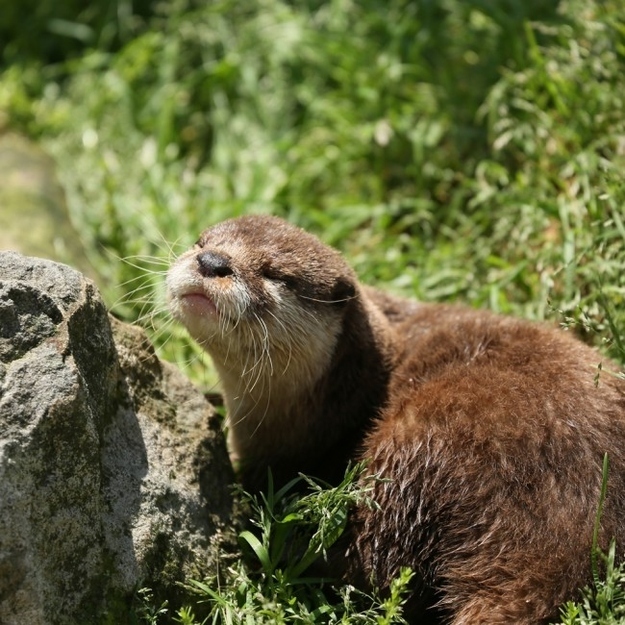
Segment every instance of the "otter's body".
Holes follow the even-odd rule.
[[[387,585],[403,565],[415,569],[416,586],[409,606],[415,623],[434,621],[456,625],[546,623],[557,617],[558,606],[590,581],[590,560],[593,526],[600,494],[603,456],[608,453],[611,467],[599,541],[604,548],[614,535],[621,546],[625,540],[625,381],[615,375],[616,366],[562,331],[485,312],[449,306],[417,304],[362,286],[341,256],[308,234],[274,217],[250,217],[226,222],[204,232],[197,246],[178,260],[167,277],[173,313],[212,356],[222,379],[229,420],[231,446],[242,465],[242,478],[247,488],[262,488],[269,467],[282,483],[301,472],[333,481],[341,477],[348,461],[367,460],[368,470],[386,479],[375,482],[376,509],[362,508],[354,511],[339,562],[344,577],[353,583]]]

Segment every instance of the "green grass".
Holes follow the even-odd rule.
[[[535,319],[547,319],[568,326],[625,364],[625,6],[620,0],[505,0],[497,3],[480,0],[327,0],[174,1],[165,3],[98,0],[85,9],[75,1],[27,0],[0,15],[0,128],[20,130],[42,143],[57,160],[73,220],[100,275],[104,298],[122,318],[147,322],[163,356],[180,363],[201,386],[214,384],[209,363],[169,320],[164,303],[163,274],[172,257],[194,241],[202,229],[225,218],[246,213],[271,213],[287,217],[343,251],[364,281],[422,300],[460,302]],[[620,568],[608,568],[608,582],[622,583]]]
[[[601,554],[602,562],[606,573],[595,581],[594,585],[583,589],[579,601],[570,601],[562,608],[561,625],[622,625],[625,621],[625,564],[616,565],[616,546],[613,541],[607,554]]]
[[[252,522],[255,528],[241,532],[240,541],[246,558],[227,568],[221,581],[215,578],[193,583],[200,600],[210,605],[209,619],[216,623],[260,622],[265,623],[377,623],[381,625],[403,622],[401,607],[411,576],[410,570],[403,571],[392,587],[390,595],[385,599],[364,594],[351,587],[343,587],[337,592],[314,566],[326,558],[327,550],[340,538],[346,525],[348,510],[355,505],[375,505],[368,498],[368,486],[357,486],[355,480],[361,469],[357,467],[347,471],[343,483],[333,488],[324,487],[307,479],[308,490],[303,496],[291,492],[295,481],[275,492],[270,484],[267,494],[258,499],[247,496],[252,512]]]
[[[275,493],[270,478],[268,492],[256,498],[242,492],[243,499],[249,507],[252,527],[239,534],[243,557],[234,560],[232,554],[223,554],[223,569],[217,576],[190,582],[188,605],[171,611],[166,604],[155,605],[148,589],[141,590],[136,614],[138,622],[144,625],[157,625],[166,621],[184,625],[229,624],[283,624],[296,623],[325,624],[400,625],[405,622],[402,609],[413,573],[408,569],[402,570],[385,597],[363,593],[350,586],[333,588],[331,579],[320,578],[316,564],[324,561],[328,550],[342,535],[350,508],[355,505],[375,505],[367,484],[356,484],[360,466],[348,470],[342,483],[332,489],[305,478],[308,489],[304,495],[292,492],[297,479]],[[596,546],[608,476],[608,456],[604,459],[602,492],[598,504],[592,552],[588,555],[592,562],[593,583],[580,591],[578,600],[566,602],[557,625],[617,625],[625,623],[625,561],[617,565],[616,543],[612,541],[606,554]]]
[[[601,494],[596,516],[591,557],[592,566],[593,584],[584,588],[579,601],[569,601],[561,610],[561,622],[557,625],[618,625],[625,622],[625,561],[616,566],[617,557],[615,540],[611,541],[608,552],[604,554],[598,547],[598,535],[607,489],[607,482],[609,470],[609,459],[606,453],[603,464],[603,474]]]
[[[402,608],[412,575],[409,569],[402,570],[385,597],[369,595],[350,586],[334,589],[332,579],[320,577],[321,569],[314,567],[326,559],[327,551],[341,536],[346,525],[348,510],[355,505],[376,505],[368,496],[368,484],[355,484],[362,467],[348,469],[342,483],[332,488],[301,477],[275,492],[270,477],[268,492],[257,498],[243,493],[243,499],[250,508],[252,526],[239,535],[244,558],[235,560],[227,554],[222,557],[223,569],[219,575],[203,580],[192,581],[188,589],[193,600],[187,605],[170,613],[166,605],[156,607],[151,604],[149,593],[143,592],[138,612],[139,620],[146,625],[156,625],[167,617],[184,625],[201,625],[208,623],[285,624],[289,623],[387,625],[404,623]],[[298,481],[305,481],[307,488],[303,495],[292,490]]]

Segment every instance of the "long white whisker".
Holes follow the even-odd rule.
[[[282,371],[282,375],[284,375],[288,369],[293,357],[293,341],[291,337],[287,327],[283,321],[270,310],[267,310],[268,314],[272,317],[282,330],[282,336],[286,338],[287,343],[288,347],[288,354],[287,361]]]
[[[350,296],[345,298],[333,300],[323,300],[314,298],[300,294],[297,294],[299,298],[319,303],[328,304],[342,303],[353,300],[353,299],[357,299],[357,295]]]

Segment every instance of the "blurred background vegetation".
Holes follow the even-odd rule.
[[[343,250],[364,281],[425,300],[453,300],[538,319],[548,318],[586,329],[588,340],[605,343],[610,354],[625,360],[619,346],[625,322],[625,5],[619,0],[140,0],[26,0],[4,3],[0,12],[0,129],[19,130],[40,142],[56,159],[74,223],[100,276],[107,302],[126,320],[148,315],[158,330],[165,323],[162,276],[170,257],[197,239],[200,230],[224,218],[252,212],[282,215]],[[165,355],[182,362],[190,358],[192,347],[171,341]],[[179,330],[155,333],[157,343]]]

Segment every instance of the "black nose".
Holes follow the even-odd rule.
[[[200,272],[203,276],[208,278],[213,277],[225,277],[233,274],[230,260],[227,256],[213,252],[203,252],[197,255],[197,260]]]

